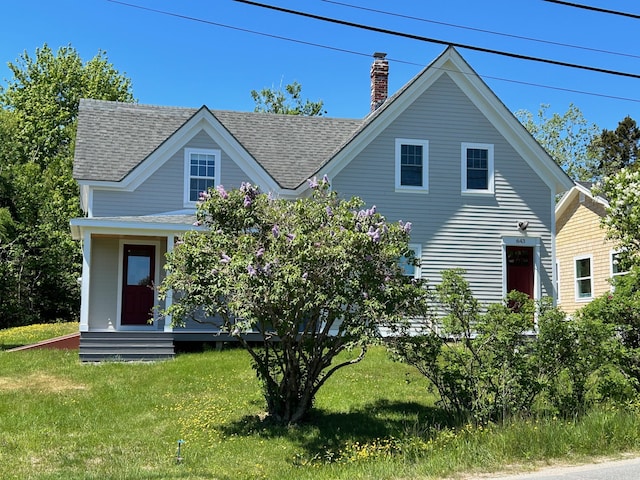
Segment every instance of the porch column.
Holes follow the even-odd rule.
[[[83,234],[82,250],[83,256],[81,286],[81,296],[80,319],[80,323],[79,328],[80,332],[85,332],[89,331],[89,304],[91,257],[91,233],[86,230]]]
[[[173,328],[171,324],[172,322],[172,315],[166,314],[164,321],[164,332],[172,332]],[[168,254],[172,252],[174,248],[175,242],[175,236],[172,234],[167,236],[167,252]],[[172,300],[173,292],[171,289],[167,291],[165,301],[165,309],[168,309],[172,304]]]

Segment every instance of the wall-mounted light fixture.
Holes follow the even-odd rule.
[[[519,230],[522,231],[526,231],[527,227],[528,227],[529,223],[528,221],[518,221],[517,224]]]

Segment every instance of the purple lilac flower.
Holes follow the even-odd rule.
[[[191,225],[196,226],[201,226],[202,224],[202,222],[198,220],[197,220]]]
[[[310,188],[314,189],[318,187],[319,185],[316,177],[311,178],[313,179],[308,179],[307,181]]]
[[[371,238],[374,243],[378,243],[380,240],[380,228],[374,229],[372,225],[371,227],[370,225],[367,235]]]
[[[228,198],[228,194],[224,188],[223,185],[218,185],[216,188],[217,191],[219,195],[222,199],[226,199]]]
[[[255,276],[257,273],[257,271],[250,263],[247,267],[247,271],[250,276]]]
[[[288,233],[285,235],[288,241],[291,242],[295,239],[295,234],[289,233]]]
[[[199,193],[199,201],[205,201],[209,199],[210,198],[210,194],[208,192],[204,191],[203,191]]]
[[[262,247],[258,249],[256,253],[256,257],[258,258],[262,257],[265,251],[266,250]]]
[[[230,258],[227,254],[223,253],[221,256],[221,258],[220,262],[226,264],[230,263],[231,261],[231,256]]]
[[[408,222],[404,225],[403,229],[405,233],[410,233],[412,226],[411,222]]]
[[[325,174],[323,177],[322,182],[325,186],[326,185],[330,183],[327,175]]]
[[[326,208],[326,212],[329,217],[333,216],[333,212],[330,206],[327,206]]]
[[[308,272],[304,272],[301,277],[302,279],[306,281],[308,277]]]
[[[277,224],[273,226],[272,230],[271,230],[274,237],[277,238],[278,238],[279,234],[279,228]]]
[[[250,196],[249,195],[245,195],[244,200],[244,207],[248,207],[251,206],[252,202],[252,200]]]

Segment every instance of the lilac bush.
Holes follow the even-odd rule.
[[[343,199],[330,189],[328,179],[308,181],[313,195],[295,201],[275,198],[244,182],[239,189],[227,191],[220,185],[203,196],[197,211],[198,222],[206,229],[187,233],[167,259],[167,275],[161,291],[174,290],[176,302],[167,311],[178,325],[191,318],[212,323],[237,338],[250,354],[262,385],[269,415],[278,422],[295,423],[303,419],[311,407],[317,391],[334,372],[363,358],[368,344],[379,337],[380,328],[399,329],[408,316],[419,314],[426,301],[426,291],[419,282],[402,274],[399,261],[403,256],[416,263],[408,247],[410,223],[390,223],[373,207],[366,209],[359,198]],[[359,349],[360,354],[349,360],[336,360],[338,353],[351,348]],[[257,332],[263,340],[259,347],[246,341],[246,332]]]

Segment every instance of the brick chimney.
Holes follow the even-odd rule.
[[[389,68],[388,61],[386,58],[386,53],[376,52],[373,54],[374,62],[372,63],[370,76],[371,78],[371,112],[375,111],[378,107],[382,105],[387,98],[388,94],[388,76]]]

